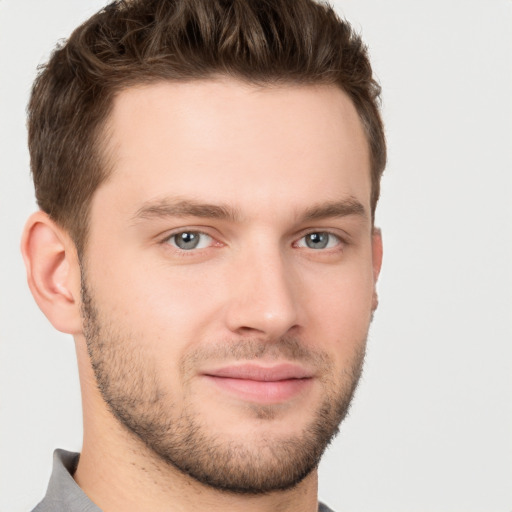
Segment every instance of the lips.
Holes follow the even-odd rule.
[[[262,403],[280,403],[291,399],[304,392],[306,388],[310,386],[313,380],[313,372],[299,365],[288,363],[283,363],[271,366],[265,366],[257,364],[247,364],[235,365],[207,371],[203,375],[209,382],[222,390],[243,400]]]

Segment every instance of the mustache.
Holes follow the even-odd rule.
[[[204,362],[247,361],[254,361],[261,360],[272,361],[283,360],[311,365],[316,368],[329,369],[333,364],[330,357],[324,352],[309,347],[297,337],[291,336],[284,336],[275,340],[271,340],[259,337],[208,343],[196,348],[183,356],[180,366],[185,373],[189,370],[196,368]]]

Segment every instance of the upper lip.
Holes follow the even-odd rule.
[[[268,366],[252,363],[245,363],[243,364],[231,365],[203,372],[204,375],[209,376],[223,378],[228,378],[269,382],[293,379],[303,379],[313,377],[313,372],[303,366],[291,363],[281,363]]]

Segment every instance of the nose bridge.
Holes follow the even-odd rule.
[[[298,312],[292,272],[281,249],[278,244],[260,244],[238,254],[236,278],[232,282],[231,294],[227,320],[229,328],[233,331],[255,334],[257,332],[273,339],[285,334],[298,323]]]

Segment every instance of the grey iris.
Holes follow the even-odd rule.
[[[307,247],[314,249],[321,249],[325,248],[328,244],[329,240],[329,234],[324,232],[317,233],[311,233],[305,236],[305,240]]]
[[[187,250],[196,248],[199,243],[200,239],[200,234],[192,232],[183,232],[175,235],[175,240],[176,246],[182,249]]]

